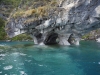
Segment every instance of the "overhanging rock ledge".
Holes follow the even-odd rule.
[[[42,6],[41,4],[35,8],[36,11],[32,11],[32,14],[26,16],[27,11],[30,11],[34,9],[27,9],[24,13],[21,13],[22,15],[16,17],[16,18],[12,16],[13,15],[15,15],[18,10],[15,12],[11,13],[9,20],[5,28],[7,33],[11,38],[17,35],[24,33],[30,34],[30,36],[32,36],[34,40],[34,43],[37,44],[43,43],[47,45],[55,44],[66,45],[75,44],[79,45],[79,43],[81,36],[89,32],[98,28],[100,28],[100,0],[54,0],[56,1],[54,6],[50,5],[50,1],[48,0],[49,2],[49,4],[46,8],[44,3]],[[37,16],[36,13],[38,11],[39,13],[38,9],[42,11],[39,12],[43,13],[45,13],[41,15],[43,16]],[[18,8],[21,9],[22,9],[22,7]],[[35,12],[35,16],[33,13]],[[23,5],[23,2],[22,3]],[[45,14],[47,15],[44,15]],[[36,20],[33,20],[34,19]]]

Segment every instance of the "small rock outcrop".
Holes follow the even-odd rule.
[[[61,45],[79,44],[79,39],[80,41],[81,36],[93,30],[100,28],[100,0],[43,0],[41,4],[41,1],[39,0],[33,1],[33,3],[32,4],[32,0],[29,2],[28,7],[24,5],[24,2],[21,3],[23,4],[19,6],[17,10],[16,8],[16,12],[13,13],[12,12],[5,29],[7,33],[11,38],[17,35],[24,33],[30,34],[30,36],[32,36],[34,40],[35,44],[43,43],[48,45],[49,44],[55,44],[57,43]]]

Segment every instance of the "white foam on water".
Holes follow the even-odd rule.
[[[13,66],[11,65],[7,66],[6,67],[5,65],[4,70],[8,70],[13,68]]]
[[[2,43],[0,46],[5,46],[7,44],[2,45]]]
[[[20,53],[16,52],[11,54],[15,55],[18,55]]]
[[[0,46],[4,46],[5,45],[0,45]]]
[[[7,56],[4,54],[0,54],[1,57]]]
[[[79,45],[79,41],[76,41],[76,45]]]
[[[100,62],[97,63],[100,64]]]
[[[78,37],[76,40],[75,38],[75,45],[80,45],[80,42],[79,44],[80,40]]]
[[[1,75],[2,71],[0,71],[0,73]]]
[[[15,53],[10,54],[15,57],[19,56],[21,54],[19,52],[15,52]]]
[[[38,45],[45,45],[43,42]]]
[[[38,64],[39,66],[43,66],[44,65]]]
[[[13,60],[16,61],[18,60]]]
[[[99,38],[95,40],[98,42],[100,42],[100,38]]]
[[[28,62],[31,62],[33,60],[28,60]]]
[[[28,54],[20,53],[20,55],[25,56]]]
[[[20,71],[20,75],[27,75],[24,71]]]

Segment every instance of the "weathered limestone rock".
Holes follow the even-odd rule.
[[[57,6],[54,8],[49,8],[49,11],[47,8],[47,11],[48,15],[44,17],[38,17],[38,19],[34,21],[23,23],[27,20],[31,18],[35,18],[37,16],[32,16],[26,17],[20,16],[16,18],[10,18],[10,20],[7,24],[6,26],[6,30],[7,34],[11,37],[13,37],[20,34],[24,33],[28,33],[29,34],[33,37],[35,44],[45,43],[46,44],[53,44],[57,43],[61,45],[79,44],[79,39],[80,41],[81,36],[89,32],[98,28],[100,28],[100,0],[59,0],[55,0],[58,2],[58,6]],[[56,42],[56,38],[58,41],[60,42]]]

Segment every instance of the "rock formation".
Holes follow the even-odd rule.
[[[23,1],[17,9],[15,9],[15,12],[11,13],[11,14],[8,20],[6,27],[5,26],[6,31],[10,38],[11,38],[17,35],[24,33],[30,34],[30,36],[32,36],[34,40],[34,43],[37,44],[43,43],[47,45],[52,44],[68,45],[73,44],[79,44],[79,39],[80,41],[81,36],[89,32],[98,28],[100,28],[100,0],[49,0],[43,1],[45,0],[41,1],[43,2],[36,0],[36,3],[35,0],[34,1],[32,2],[36,4],[33,5],[31,0],[30,4],[29,2],[28,8],[24,6],[24,2]]]

